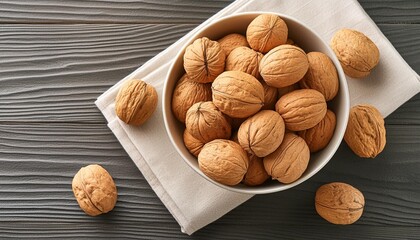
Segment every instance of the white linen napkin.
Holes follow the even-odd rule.
[[[282,13],[294,17],[303,22],[316,31],[328,43],[334,32],[345,27],[359,30],[367,35],[377,44],[381,54],[380,63],[368,78],[361,80],[347,78],[350,92],[351,104],[368,103],[377,107],[385,117],[420,91],[420,78],[409,66],[380,31],[356,0],[296,0],[292,1],[284,0],[237,0],[216,14],[112,87],[99,97],[95,103],[108,121],[108,125],[162,202],[168,209],[180,225],[183,232],[189,235],[219,218],[253,196],[226,191],[208,182],[201,177],[188,166],[177,153],[170,141],[164,127],[161,104],[163,84],[171,63],[177,53],[190,36],[203,27],[217,19],[234,13],[250,11],[266,11]],[[157,109],[150,120],[144,125],[140,127],[133,127],[125,124],[116,117],[114,109],[114,100],[120,86],[124,81],[132,78],[142,79],[155,87],[159,96],[159,101]]]

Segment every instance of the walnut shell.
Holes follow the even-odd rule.
[[[227,185],[235,185],[241,182],[248,168],[248,157],[245,151],[241,148],[239,144],[229,140],[217,139],[205,144],[198,156],[199,169],[210,178],[220,183]]]
[[[385,127],[384,120],[380,113],[374,106],[368,105],[358,105],[351,108],[347,128],[344,137],[344,139],[348,145],[354,153],[361,157],[368,158],[375,158],[378,154],[382,152],[386,144],[386,131]]]
[[[262,108],[262,110],[273,110],[275,109],[275,105],[278,99],[278,89],[270,86],[268,85],[263,81],[260,83],[262,83],[264,90],[264,105]]]
[[[357,221],[362,215],[365,203],[364,197],[362,193],[357,189],[348,184],[344,183],[336,182],[323,185],[316,191],[315,200],[315,206],[316,210],[319,215],[330,223],[344,225],[351,224]]]
[[[237,47],[227,56],[225,70],[228,71],[241,71],[250,74],[256,78],[260,78],[259,69],[259,63],[263,57],[263,53],[257,52],[250,48],[246,47]]]
[[[264,90],[262,84],[254,77],[246,73],[238,71],[227,71],[220,74],[212,84],[213,102],[220,111],[233,118],[245,118],[254,114],[260,110],[264,103]]]
[[[206,84],[198,83],[189,79],[188,75],[184,74],[182,78],[178,82],[174,90],[172,97],[172,111],[174,115],[180,122],[185,123],[186,114],[189,108],[194,104],[200,102],[211,101],[212,97],[211,84]]]
[[[231,52],[234,49],[241,46],[245,47],[249,47],[248,43],[245,36],[242,35],[237,33],[231,33],[233,34],[229,34],[222,38],[218,40],[219,43],[221,47],[224,51],[226,56],[228,56]]]
[[[308,145],[311,152],[316,152],[321,150],[325,148],[328,144],[333,136],[335,130],[336,124],[336,117],[333,111],[328,109],[326,114],[324,118],[317,125],[312,128],[299,132],[299,136],[303,138]]]
[[[111,211],[115,206],[117,199],[117,188],[111,176],[104,168],[99,165],[94,164],[83,167],[77,172],[72,181],[72,189],[75,197],[81,209],[87,214],[91,216],[96,216]]]
[[[197,157],[205,143],[195,138],[186,130],[185,128],[183,136],[184,143],[186,147],[189,151],[192,154],[196,157]]]
[[[189,133],[195,138],[204,143],[210,142],[215,139],[226,139],[230,138],[231,134],[231,128],[229,120],[226,118],[222,112],[218,110],[216,106],[211,102],[200,102],[195,104],[187,111],[186,120],[186,128]]]
[[[373,41],[366,36],[362,33],[355,30],[349,29],[343,29],[336,32],[332,39],[330,44],[341,64],[345,73],[349,76],[355,78],[361,78],[366,77],[379,62],[380,55],[379,50]]]
[[[260,158],[254,155],[248,155],[249,159],[249,164],[248,169],[244,177],[243,182],[246,185],[251,186],[255,186],[263,184],[264,182],[268,180],[270,176],[267,173],[264,167],[264,166],[262,158]]]
[[[287,94],[288,93],[292,92],[292,91],[300,89],[299,84],[297,83],[284,87],[280,88],[278,88],[278,98],[279,98]]]
[[[131,79],[133,80],[129,80],[122,85],[116,97],[115,103],[115,107],[116,115],[124,122],[131,125],[139,126],[146,122],[150,118],[157,107],[158,97],[157,93],[154,87],[148,84],[141,80]]]
[[[319,52],[311,52],[307,54],[309,64],[309,68],[307,72],[303,78],[299,83],[300,87],[303,88],[314,89],[322,93],[327,101],[331,100],[337,95],[339,88],[339,83],[337,71],[334,64],[331,60],[326,54]]]
[[[255,50],[264,53],[266,53],[272,49],[282,44],[286,43],[288,35],[288,28],[284,20],[282,20],[279,16],[271,14],[261,14],[254,19],[248,26],[246,33],[247,40],[250,46]]]
[[[253,155],[260,157],[264,157],[275,151],[280,145],[283,139],[284,135],[285,127],[284,122],[282,118],[277,112],[270,110],[262,110],[242,123],[238,131],[238,139],[241,146],[244,150]]]
[[[184,68],[186,72],[190,79],[199,83],[206,83],[213,82],[218,75],[224,71],[225,65],[225,60],[226,56],[224,52],[220,46],[218,42],[210,40],[205,37],[194,40],[192,44],[187,47],[184,56]]]
[[[319,92],[315,90],[309,89],[300,89],[289,93],[281,97],[276,104],[276,110],[282,117],[285,122],[286,128],[293,131],[302,131],[313,127],[316,125],[324,118],[327,111],[327,105],[324,96]]]
[[[305,52],[301,49],[295,46],[289,45],[282,45],[273,49],[264,56],[260,62],[259,71],[265,82],[269,85],[273,87],[280,88],[288,86],[293,84],[297,82],[304,77],[309,67],[309,63]]]
[[[292,45],[298,47],[299,47],[294,41],[293,39],[288,38],[285,44]]]
[[[308,147],[305,141],[300,137],[295,134],[287,133],[284,137],[282,144],[272,153],[264,158],[263,161],[265,169],[270,176],[278,181],[286,184],[291,183],[299,179],[306,169],[308,165],[310,157],[310,152]]]

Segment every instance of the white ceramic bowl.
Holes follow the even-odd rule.
[[[320,152],[311,155],[309,166],[301,177],[296,181],[290,184],[283,184],[276,181],[270,181],[260,186],[251,187],[241,184],[234,186],[227,186],[219,183],[209,178],[199,169],[197,159],[188,151],[183,142],[183,132],[185,128],[183,124],[176,120],[171,109],[171,101],[173,91],[177,82],[185,72],[183,66],[183,57],[186,47],[192,43],[195,39],[205,36],[213,40],[217,40],[226,35],[232,33],[241,33],[245,35],[247,27],[252,20],[259,15],[268,12],[249,12],[230,16],[221,19],[209,25],[192,36],[181,49],[177,55],[168,73],[163,90],[163,115],[166,129],[171,141],[178,152],[188,165],[200,175],[212,183],[229,190],[237,192],[253,194],[262,194],[282,191],[293,187],[305,181],[315,174],[324,167],[333,156],[342,141],[347,123],[349,112],[349,98],[348,89],[344,73],[336,57],[328,44],[323,41],[320,36],[301,22],[284,14],[271,13],[279,16],[286,22],[289,29],[289,38],[293,39],[295,43],[305,50],[306,52],[315,51],[323,52],[331,58],[337,69],[338,73],[340,86],[339,91],[334,100],[328,103],[328,107],[335,112],[337,119],[337,123],[334,135],[328,146]]]

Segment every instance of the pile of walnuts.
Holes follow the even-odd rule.
[[[188,150],[198,158],[199,167],[203,173],[217,182],[231,186],[242,182],[247,185],[254,186],[262,184],[271,178],[285,184],[291,183],[300,178],[307,168],[310,158],[310,153],[319,151],[327,146],[333,135],[336,124],[336,118],[334,112],[327,108],[327,101],[334,99],[338,92],[339,84],[337,71],[332,61],[326,54],[319,52],[311,52],[307,53],[288,38],[288,26],[278,15],[262,14],[255,18],[248,26],[246,36],[236,33],[230,34],[216,41],[204,37],[197,39],[187,47],[183,58],[185,73],[175,87],[172,98],[172,110],[174,115],[180,122],[185,123],[184,142]]]

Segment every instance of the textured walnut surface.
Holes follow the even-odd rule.
[[[263,160],[263,159],[258,157],[254,155],[248,155],[249,157],[249,166],[247,171],[244,177],[243,182],[245,185],[251,186],[255,186],[260,185],[267,181],[270,177],[267,173],[264,167]]]
[[[316,191],[315,200],[315,208],[319,215],[331,223],[344,225],[353,223],[357,221],[361,216],[363,212],[365,202],[363,194],[357,189],[348,184],[344,183],[337,182],[333,182],[322,186]]]
[[[259,66],[260,62],[263,57],[263,54],[252,49],[247,47],[238,47],[233,49],[226,59],[226,63],[225,70],[228,71],[241,71],[249,74],[253,76],[258,79],[260,78],[259,70]]]
[[[234,49],[241,46],[246,47],[250,46],[249,45],[246,39],[246,37],[240,34],[236,33],[231,33],[233,34],[229,34],[222,38],[218,40],[219,43],[221,47],[224,51],[226,56],[228,56],[231,52]]]

